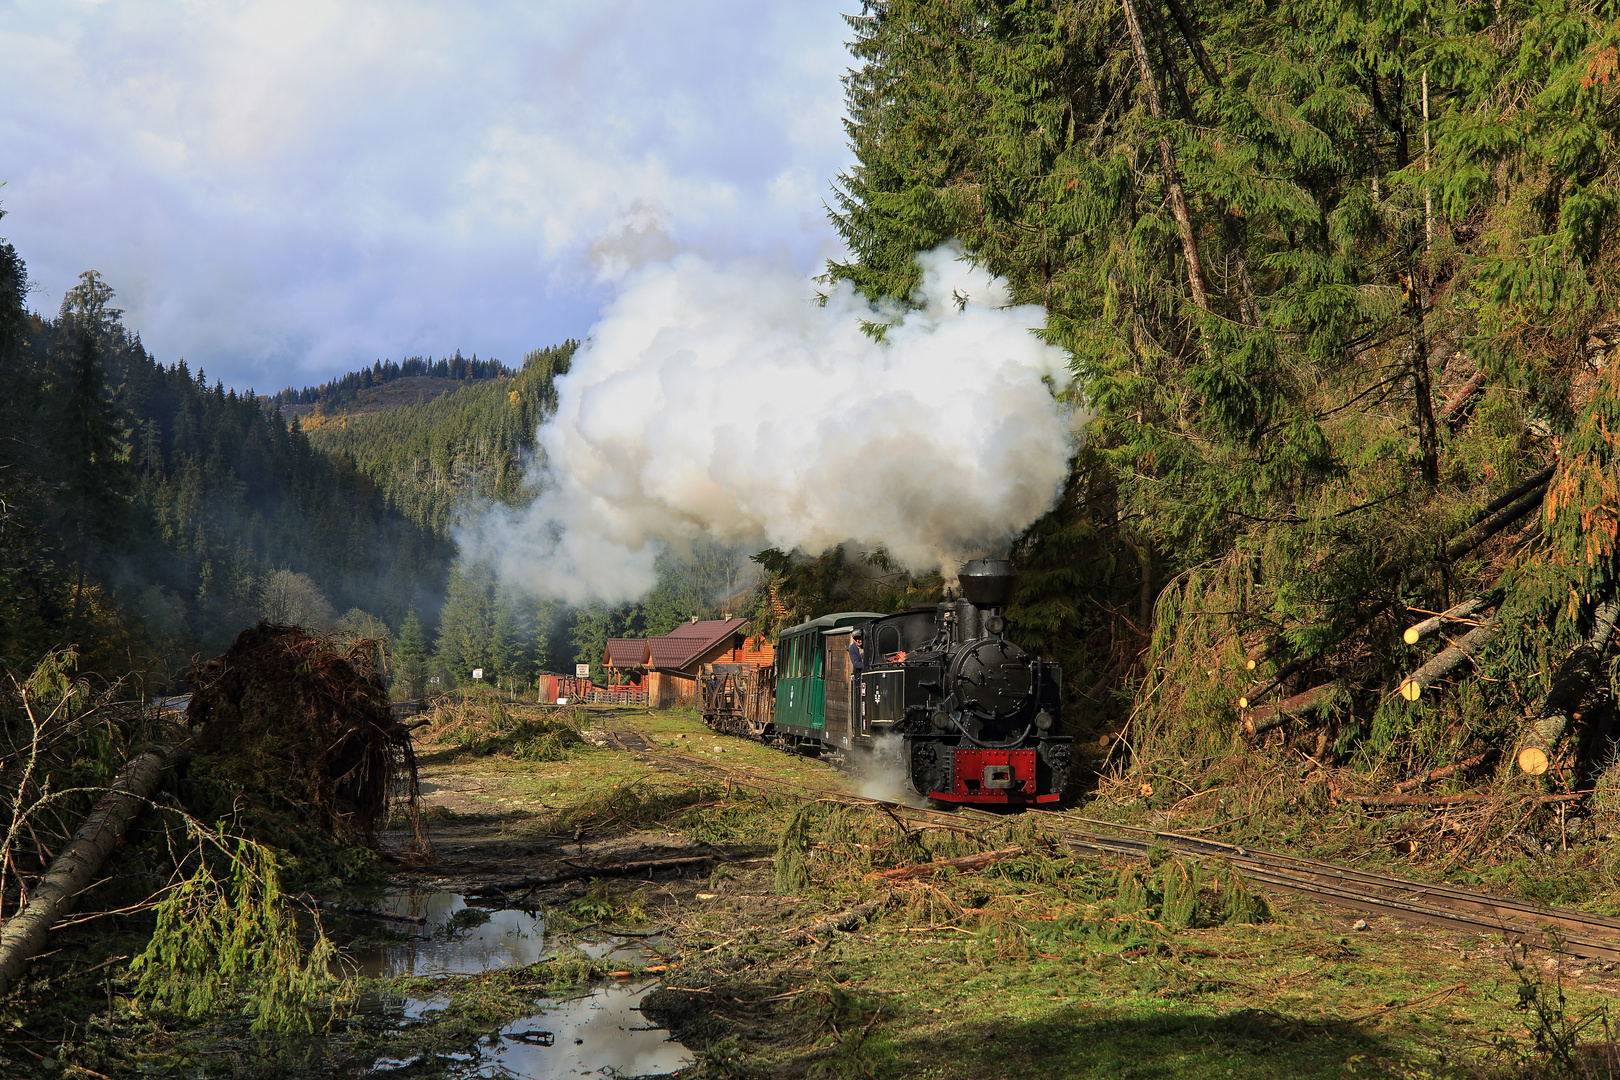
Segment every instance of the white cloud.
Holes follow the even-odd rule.
[[[605,296],[592,246],[623,233],[623,220],[659,207],[670,243],[720,256],[786,254],[805,270],[833,243],[819,205],[833,174],[846,163],[839,78],[848,63],[839,3],[775,3],[461,4],[416,2],[80,3],[53,1],[0,6],[0,204],[9,212],[0,228],[28,262],[47,311],[85,268],[99,269],[119,292],[129,322],[163,360],[181,356],[234,384],[268,389],[325,377],[376,357],[461,349],[515,362],[524,350],[583,332]]]

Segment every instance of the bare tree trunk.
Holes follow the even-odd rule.
[[[1167,136],[1160,136],[1158,151],[1165,177],[1173,214],[1177,223],[1193,301],[1202,310],[1209,311],[1203,267],[1185,194],[1176,165],[1173,149]],[[1150,114],[1157,121],[1164,117],[1158,88],[1133,0],[1121,0]]]
[[[1429,362],[1428,335],[1425,323],[1427,302],[1426,269],[1420,266],[1413,269],[1411,280],[1411,307],[1413,323],[1413,348],[1412,375],[1415,400],[1414,404],[1420,456],[1421,473],[1426,483],[1434,486],[1439,481],[1437,424],[1433,408]]]
[[[73,837],[51,863],[25,908],[5,922],[0,934],[0,997],[9,992],[29,960],[45,946],[50,928],[72,911],[81,893],[88,889],[123,833],[140,811],[168,768],[170,760],[165,753],[146,752],[128,761],[109,790],[96,804]]]
[[[1610,600],[1596,608],[1592,633],[1559,667],[1541,711],[1540,719],[1531,725],[1517,758],[1521,771],[1533,775],[1541,775],[1549,769],[1552,751],[1576,715],[1574,711],[1603,671],[1601,658],[1620,616],[1620,601]]]

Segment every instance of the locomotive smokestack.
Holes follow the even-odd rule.
[[[963,598],[980,608],[1001,608],[1009,602],[1016,577],[1010,561],[1002,559],[976,559],[966,563],[959,572],[959,582]]]

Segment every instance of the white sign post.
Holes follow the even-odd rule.
[[[590,674],[590,665],[587,663],[581,663],[576,665],[576,677],[581,678],[589,678]]]
[[[483,668],[476,668],[472,670],[472,678],[476,680],[481,680],[483,677]]]

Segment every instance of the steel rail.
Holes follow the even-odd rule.
[[[1620,962],[1620,920],[1510,897],[1501,897],[1444,883],[1424,882],[1342,866],[1320,860],[1255,849],[1230,843],[1032,808],[1024,812],[1051,820],[1057,833],[1073,850],[1142,859],[1159,849],[1186,857],[1225,863],[1265,890],[1313,897],[1334,907],[1363,912],[1379,912],[1401,919],[1489,934],[1594,959]],[[638,732],[609,729],[605,733],[623,749],[713,781],[717,773],[739,785],[773,793],[789,786],[816,797],[881,808],[900,817],[960,832],[975,832],[985,825],[1000,824],[1007,818],[970,807],[951,812],[907,805],[764,775],[738,766],[712,762],[654,744]]]

